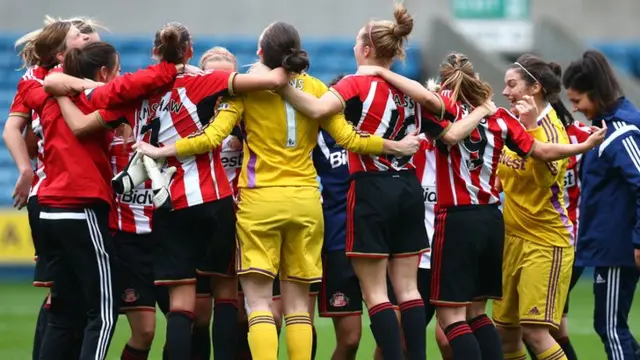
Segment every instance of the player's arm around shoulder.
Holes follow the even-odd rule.
[[[205,153],[220,146],[224,140],[232,131],[234,127],[240,120],[244,112],[244,105],[242,96],[236,97],[227,97],[223,98],[218,106],[216,116],[203,128],[185,138],[179,140],[175,143],[177,155],[182,157]]]
[[[534,181],[541,187],[549,187],[563,179],[567,164],[567,159],[545,162],[531,158],[527,160],[533,172]],[[536,128],[528,131],[535,139],[542,143],[569,144],[570,142],[564,128],[555,124],[549,119],[543,119]]]

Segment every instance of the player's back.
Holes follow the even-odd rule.
[[[144,134],[144,140],[155,146],[172,144],[179,140],[202,130],[214,115],[216,99],[223,95],[233,93],[231,86],[235,74],[224,71],[209,71],[204,74],[182,74],[177,77],[171,89],[144,102],[137,114],[137,129],[133,129],[135,135]],[[225,172],[220,160],[220,148],[208,153],[185,157],[172,157],[167,159],[168,166],[176,166],[177,170],[170,187],[173,204],[176,210],[224,198],[232,194]]]
[[[572,236],[573,229],[566,210],[563,197],[565,172],[568,163],[567,159],[546,163],[530,158],[524,159],[509,149],[504,149],[500,159],[498,174],[502,183],[505,194],[505,202],[503,210],[507,232],[518,237],[529,239],[548,245],[564,247],[569,246]],[[571,143],[564,128],[554,110],[549,106],[541,115],[538,120],[538,128],[543,130],[545,139],[537,139],[540,141],[563,144]]]
[[[306,186],[317,187],[316,172],[311,157],[311,153],[316,145],[319,128],[319,121],[313,120],[298,112],[277,94],[270,91],[262,91],[241,94],[244,109],[242,126],[246,135],[244,147],[243,169],[238,186],[248,188],[278,186]],[[290,81],[296,88],[320,98],[327,90],[326,86],[319,80],[307,74],[301,74]]]

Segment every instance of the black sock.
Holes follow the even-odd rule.
[[[194,314],[188,311],[176,310],[170,310],[167,316],[167,322],[166,343],[168,359],[175,360],[189,359],[191,352],[191,330],[194,318]]]
[[[422,299],[414,299],[398,304],[401,312],[401,320],[406,346],[408,360],[421,359],[421,360],[426,358],[426,317],[424,304]]]
[[[504,358],[501,341],[494,324],[485,313],[469,321],[468,323],[479,345],[483,359],[492,359],[501,360]]]
[[[248,341],[248,321],[241,321],[237,326],[237,340],[235,360],[251,360],[251,356],[250,349]]]
[[[316,356],[317,348],[317,334],[315,326],[312,325],[312,351],[311,360],[315,360]]]
[[[33,348],[32,353],[33,359],[39,359],[39,357],[42,340],[44,338],[48,321],[49,306],[47,303],[48,296],[46,296],[40,308],[35,326]]]
[[[569,338],[570,337],[564,337],[556,339],[557,343],[559,344],[568,360],[577,360],[577,356],[575,351]]]
[[[449,325],[444,331],[452,349],[453,360],[481,360],[482,356],[480,348],[477,340],[466,321],[461,321]]]
[[[396,315],[392,305],[389,301],[374,306],[368,309],[370,321],[370,327],[377,344],[381,349],[384,360],[403,360],[404,358],[401,344],[400,331]]]
[[[206,326],[194,326],[191,335],[191,360],[206,360],[210,359],[211,351],[211,347],[209,329],[208,323]]]
[[[165,344],[163,348],[162,356],[162,360],[169,360],[169,356],[168,349],[166,343]]]
[[[534,350],[530,347],[528,343],[524,342],[525,347],[531,359],[536,360],[537,358],[537,357]]]
[[[212,338],[214,346],[214,359],[232,359],[236,352],[237,336],[237,325],[238,303],[237,299],[215,299],[213,311]]]
[[[121,360],[147,360],[148,358],[149,353],[150,349],[144,350],[136,349],[132,347],[127,343],[124,347],[121,356]]]

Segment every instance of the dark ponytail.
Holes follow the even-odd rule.
[[[617,79],[609,63],[603,54],[594,50],[588,50],[583,54],[582,58],[574,61],[567,67],[562,80],[565,88],[574,90],[580,93],[586,93],[590,100],[597,105],[597,110],[600,114],[608,111],[623,94]]]
[[[288,71],[298,73],[305,71],[309,66],[309,59],[306,51],[297,49],[290,49],[289,53],[285,55],[282,61],[282,67]]]
[[[75,77],[95,80],[96,74],[102,67],[107,67],[108,71],[113,71],[118,64],[118,56],[115,48],[111,45],[105,42],[100,41],[86,45],[82,49],[76,48],[70,49],[66,52],[64,60],[64,73]]]
[[[563,125],[567,127],[573,123],[574,119],[571,113],[565,106],[560,97],[562,89],[562,84],[561,80],[562,74],[562,68],[558,63],[554,62],[547,63],[536,56],[529,54],[524,54],[518,58],[514,64],[509,68],[517,70],[528,86],[533,86],[536,82],[540,84],[543,98],[552,106]]]
[[[154,54],[159,60],[168,62],[174,64],[183,64],[189,60],[186,58],[188,50],[192,43],[190,34],[188,30],[183,24],[176,22],[171,22],[164,25],[160,30],[156,31],[154,42]]]
[[[263,52],[263,64],[272,69],[281,67],[291,72],[300,73],[308,69],[310,62],[306,51],[301,49],[301,42],[299,34],[293,25],[280,21],[272,24],[265,30],[260,40],[260,47]]]

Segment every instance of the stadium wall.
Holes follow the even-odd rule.
[[[185,22],[195,34],[228,34],[257,36],[266,25],[275,20],[283,20],[295,24],[304,36],[355,36],[357,30],[370,18],[390,18],[393,0],[323,0],[319,1],[303,0],[235,0],[231,1],[183,0],[178,3],[174,0],[112,0],[107,3],[96,1],[59,0],[50,2],[39,0],[0,0],[0,30],[23,31],[41,26],[44,13],[56,16],[89,15],[95,16],[118,33],[151,33],[165,22],[171,20]],[[586,39],[636,39],[640,31],[640,23],[636,20],[640,11],[640,0],[617,0],[614,7],[610,2],[591,0],[531,0],[533,20],[548,16],[579,32]],[[422,40],[429,39],[431,34],[430,20],[435,17],[449,18],[452,0],[405,0],[404,2],[416,18],[415,38]],[[603,14],[617,21],[602,21]]]
[[[18,211],[10,209],[0,209],[0,281],[28,281],[32,278],[34,261],[34,252],[30,229],[26,209],[22,211]]]

